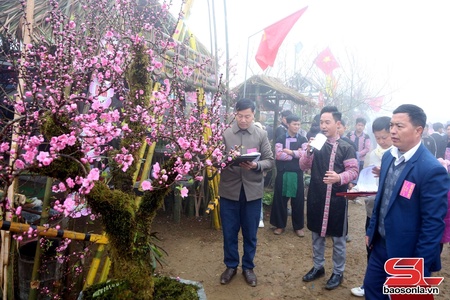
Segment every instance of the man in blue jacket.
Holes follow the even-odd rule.
[[[384,271],[384,263],[391,258],[424,258],[424,277],[429,277],[433,271],[439,271],[441,267],[440,256],[440,242],[445,225],[443,221],[447,211],[447,194],[450,182],[447,172],[421,142],[421,138],[426,122],[426,115],[420,107],[410,104],[404,104],[395,109],[390,124],[390,133],[394,147],[384,154],[379,172],[380,180],[373,213],[366,237],[366,245],[372,249],[368,264],[364,281],[365,295],[366,299],[389,299],[388,295],[383,295],[383,285],[389,275]]]

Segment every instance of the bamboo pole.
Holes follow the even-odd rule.
[[[218,193],[218,180],[219,176],[218,173],[215,173],[213,168],[208,167],[206,171],[207,177],[212,179],[208,181],[208,185],[213,192],[211,193],[210,198],[213,202],[212,201],[213,205],[209,205],[206,212],[209,213],[209,211],[214,210],[218,203],[214,204],[216,200]],[[208,109],[206,105],[205,93],[203,88],[199,88],[197,94],[197,102],[199,106],[204,107],[205,112]],[[213,217],[212,221],[215,229],[220,229],[220,221],[219,214],[215,211],[212,216]],[[208,126],[204,126],[204,130],[203,135],[206,142],[211,135],[211,130]],[[192,38],[190,40],[190,45],[193,50],[196,50],[197,48],[196,40]],[[216,71],[217,74],[217,68]]]
[[[42,251],[39,245],[39,241],[40,235],[37,235],[38,242],[35,250],[34,261],[31,278],[30,285],[28,300],[36,300],[38,296],[38,291],[40,284],[40,275],[39,270],[41,266],[41,257]],[[42,207],[42,211],[40,219],[40,226],[43,226],[48,223],[49,215],[50,204],[51,188],[53,180],[49,177],[47,177],[44,196]]]
[[[2,239],[1,256],[2,267],[1,271],[2,277],[1,277],[3,281],[2,283],[3,289],[3,299],[8,299],[7,297],[8,291],[7,286],[8,262],[9,264],[8,256],[9,258],[10,238],[10,232],[6,231],[2,231],[1,234]]]
[[[221,229],[220,209],[220,203],[219,199],[220,199],[218,192],[219,188],[219,180],[220,178],[218,174],[216,174],[216,175],[214,178],[216,195],[215,200],[215,208],[217,208],[213,211],[214,215],[214,219],[213,217],[214,223],[214,228],[217,229]]]
[[[65,238],[76,240],[79,240],[91,242],[99,244],[108,244],[108,239],[106,236],[97,234],[91,234],[81,233],[73,231],[63,230],[58,230],[53,228],[49,228],[42,226],[31,225],[22,223],[6,221],[0,221],[0,230],[5,231],[9,231],[19,233],[24,233],[28,231],[30,227],[34,230],[36,230],[36,233],[42,236],[48,237]]]
[[[105,282],[107,280],[109,272],[111,265],[111,260],[109,256],[106,256],[101,273],[98,282]]]
[[[99,268],[102,257],[105,249],[105,245],[101,243],[98,247],[94,257],[93,257],[86,279],[83,289],[84,290],[90,286],[94,283],[95,277]]]
[[[2,249],[0,261],[2,275],[0,279],[1,280],[3,293],[2,292],[3,299],[7,299],[8,289],[8,276],[12,276],[12,274],[8,275],[9,253],[11,245],[11,236],[10,232],[2,232],[2,240],[1,245]],[[24,25],[22,29],[23,45],[30,44],[34,19],[34,6],[35,8],[34,0],[26,0],[26,7]],[[12,166],[18,153],[17,136],[14,129],[11,141],[11,156],[9,162]],[[13,199],[18,184],[18,180],[16,177],[8,188],[8,199]],[[24,84],[23,81],[22,76],[19,76],[19,82],[17,88],[18,94],[16,98],[18,101],[23,94],[22,93]],[[6,213],[5,220],[11,220],[11,213]],[[15,112],[14,119],[18,118],[17,112]],[[11,206],[13,205],[13,201],[11,200]],[[24,51],[23,55],[25,55]]]
[[[141,168],[140,165],[137,169],[133,177],[133,184],[135,184],[140,173],[141,175],[140,184],[139,188],[140,188],[144,180],[147,179],[146,177],[150,170],[156,145],[154,141],[150,146],[148,146],[144,138],[140,153],[141,162],[143,158],[144,160],[145,150],[147,148],[148,148],[146,157],[143,165],[142,172],[140,172]],[[161,85],[159,82],[155,82],[153,88],[153,92],[157,92],[159,89]],[[136,200],[136,204],[139,205],[142,199],[142,197],[137,195]],[[161,119],[163,117],[160,117],[160,121]]]

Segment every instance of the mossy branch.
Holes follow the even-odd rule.
[[[172,186],[178,174],[170,173],[166,182],[158,186],[154,186],[154,190],[144,192],[141,203],[138,209],[137,216],[140,219],[144,219],[151,223],[157,212],[164,202],[165,197],[169,194],[172,189]],[[162,169],[171,170],[175,162],[175,158],[171,158],[164,163],[161,167]]]
[[[111,190],[104,182],[97,182],[86,198],[90,206],[95,213],[101,213],[106,233],[112,244],[118,248],[118,252],[124,255],[131,253],[130,248],[134,239],[133,232],[135,232],[136,224],[134,200],[134,195],[128,194],[118,190]]]

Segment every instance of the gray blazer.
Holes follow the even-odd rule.
[[[227,153],[235,148],[235,146],[240,146],[241,154],[245,154],[254,151],[262,153],[260,159],[257,163],[259,167],[255,170],[245,170],[238,166],[234,166],[223,169],[220,176],[219,191],[219,195],[230,200],[238,201],[242,184],[244,187],[247,201],[257,200],[262,198],[264,193],[264,173],[274,167],[274,159],[269,140],[266,131],[257,127],[253,124],[243,133],[235,122],[231,127],[224,131],[223,138]]]

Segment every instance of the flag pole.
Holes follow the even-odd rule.
[[[225,68],[226,76],[226,112],[228,115],[229,111],[230,100],[229,102],[230,95],[230,91],[229,86],[230,85],[229,78],[229,63],[230,65],[229,56],[228,30],[228,26],[227,9],[226,0],[223,0],[224,14],[225,37],[226,45],[226,51],[225,49],[226,57],[226,70]]]
[[[263,29],[249,36],[248,37],[247,45],[246,58],[245,66],[244,79],[244,87],[243,98],[245,98],[246,94],[246,88],[247,74],[248,64],[249,48],[249,44],[250,38],[254,36],[262,31],[264,31],[264,29]]]

